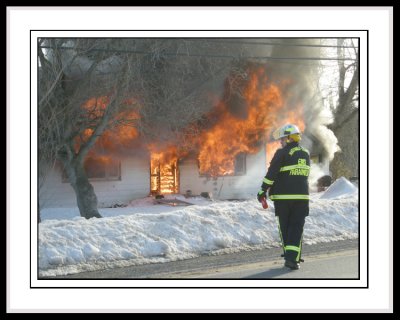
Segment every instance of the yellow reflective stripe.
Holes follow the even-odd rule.
[[[279,220],[279,218],[277,215],[276,220],[277,218],[277,223],[280,237],[281,241],[281,245],[283,249],[283,250],[285,254],[285,248],[283,238],[281,231]]]
[[[270,199],[273,200],[295,200],[297,199],[302,200],[309,200],[309,195],[293,194],[289,194],[285,195],[270,195]]]
[[[296,147],[292,148],[289,152],[289,155],[292,156],[294,152],[295,153],[297,151],[301,151],[302,150],[301,147]]]
[[[289,155],[292,156],[295,152],[299,151],[303,151],[307,153],[308,155],[309,153],[310,152],[306,149],[302,147],[298,146],[293,148],[289,151]]]
[[[300,248],[295,246],[289,245],[287,246],[285,246],[285,250],[290,250],[298,252],[300,252]]]
[[[300,245],[299,247],[300,249],[297,256],[296,257],[296,261],[299,262],[300,260],[302,248],[302,245],[303,233],[302,233],[300,241]]]
[[[280,168],[281,173],[283,171],[289,171],[293,169],[308,169],[309,171],[310,167],[311,166],[305,165],[293,165],[289,166],[285,166]]]
[[[269,185],[273,185],[274,181],[270,180],[266,178],[265,179],[264,177],[263,182]]]

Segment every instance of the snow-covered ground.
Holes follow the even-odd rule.
[[[39,225],[39,276],[61,275],[108,268],[186,259],[210,252],[217,254],[237,251],[280,246],[279,237],[274,210],[273,202],[269,201],[269,208],[265,211],[255,199],[244,201],[214,201],[200,197],[185,198],[181,195],[170,195],[165,199],[177,199],[192,203],[188,206],[173,206],[155,203],[152,197],[133,201],[127,207],[98,209],[104,218],[87,220],[79,216],[78,208],[55,208],[43,209],[41,213],[42,221]],[[358,238],[358,189],[345,178],[340,178],[324,192],[311,194],[310,207],[310,215],[306,220],[303,239],[305,244]]]

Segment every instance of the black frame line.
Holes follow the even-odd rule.
[[[366,286],[346,287],[338,286],[328,287],[308,286],[294,287],[290,286],[286,287],[274,287],[222,286],[201,286],[197,287],[187,286],[165,286],[145,287],[141,286],[121,287],[94,286],[76,287],[71,286],[61,287],[32,286],[32,235],[31,231],[32,225],[32,164],[30,160],[30,230],[30,288],[33,289],[345,289],[369,289],[369,205],[368,201],[369,197],[369,144],[369,89],[369,30],[358,29],[350,30],[337,29],[321,30],[309,30],[305,29],[295,30],[244,30],[240,29],[234,30],[221,30],[193,29],[179,30],[175,29],[161,30],[156,29],[138,30],[86,30],[82,29],[74,30],[49,30],[39,29],[35,30],[31,29],[29,38],[30,44],[30,75],[32,69],[32,61],[31,57],[32,47],[32,32],[38,32],[42,31],[49,32],[71,31],[72,32],[91,31],[95,32],[102,31],[127,32],[168,31],[191,32],[195,31],[220,32],[230,32],[247,31],[252,32],[283,31],[287,32],[316,31],[327,31],[331,32],[340,31],[345,31],[366,32],[366,63],[367,85],[366,104],[367,108],[366,112],[367,122],[367,157],[366,161],[367,173],[366,181],[367,185],[366,203],[367,207],[367,233],[366,237],[367,241],[367,256],[366,254],[367,265]],[[120,278],[116,279],[110,278],[101,279],[91,278],[85,278],[84,280],[103,280],[118,281],[155,280],[159,281],[180,280],[229,280],[269,280],[281,281],[286,280],[360,280],[360,197],[360,190],[358,187],[358,278],[292,278],[274,279],[256,278],[248,279],[226,278],[215,278],[211,279],[201,278],[171,278],[167,279],[159,278],[144,279],[134,278]],[[264,37],[202,37],[117,37],[120,38],[147,38],[174,39],[178,38],[195,39],[219,39],[223,38],[232,39],[259,39]],[[358,170],[359,186],[361,181],[360,172],[360,116],[358,116]],[[315,39],[322,38],[326,39],[349,38],[347,37],[303,37],[274,37],[268,38],[291,39]],[[30,107],[30,159],[32,157],[32,130],[31,126],[32,116],[32,110]],[[40,279],[37,273],[37,280],[43,281],[50,280],[83,280],[78,278],[68,279]],[[358,40],[358,60],[360,66],[360,37],[350,37]],[[30,105],[32,105],[32,77],[30,76]],[[359,90],[361,93],[360,82],[360,68],[358,68],[358,78]],[[39,223],[37,223],[37,233],[39,236]],[[83,38],[105,38],[103,37],[80,37]],[[360,93],[358,97],[359,109],[360,107]],[[37,204],[39,204],[39,192],[37,195]],[[37,160],[37,175],[39,168],[39,163]],[[39,246],[37,246],[37,256],[39,256]],[[37,146],[39,143],[39,137],[37,137]],[[59,38],[71,38],[69,37],[56,37]],[[37,84],[39,75],[37,73]],[[37,116],[37,127],[38,125],[38,114]],[[39,273],[39,264],[37,268]]]

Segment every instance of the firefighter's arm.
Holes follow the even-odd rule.
[[[272,186],[280,171],[281,165],[284,155],[283,149],[279,149],[275,154],[270,163],[270,165],[266,175],[263,180],[261,187],[262,190],[266,191]]]

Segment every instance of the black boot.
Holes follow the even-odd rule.
[[[292,270],[298,270],[300,268],[300,264],[295,261],[289,260],[285,260],[285,264],[284,265]]]

